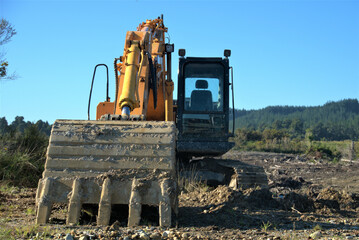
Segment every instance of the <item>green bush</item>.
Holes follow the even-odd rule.
[[[354,159],[358,157],[359,142],[354,142],[354,149],[351,149],[352,143],[350,140],[344,141],[314,141],[312,131],[307,129],[305,137],[306,138],[294,137],[285,130],[269,129],[264,129],[263,131],[255,130],[250,130],[244,128],[236,130],[236,134],[234,138],[236,145],[234,149],[244,151],[258,151],[284,153],[305,154],[318,159],[325,159],[337,161],[344,157],[352,156]],[[350,150],[353,152],[349,154]]]
[[[48,141],[48,137],[38,129],[36,124],[32,124],[25,128],[23,133],[18,131],[10,133],[5,133],[0,136],[0,180],[4,181],[12,185],[16,185],[30,187],[36,187],[39,179],[40,178],[44,168],[45,158]]]
[[[313,156],[319,159],[324,159],[337,160],[341,158],[342,154],[341,152],[337,150],[336,145],[332,145],[327,143],[328,142],[320,141],[315,141],[317,142],[313,142],[308,149],[307,148],[306,154]]]

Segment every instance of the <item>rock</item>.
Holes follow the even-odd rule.
[[[80,240],[89,240],[89,239],[88,235],[81,235],[79,239]]]
[[[11,190],[11,194],[17,194],[21,192],[16,188],[15,188]]]
[[[90,240],[96,239],[96,235],[94,234],[90,234],[88,235],[89,239]]]
[[[150,227],[146,226],[146,230],[153,231],[155,230],[155,227]]]
[[[322,235],[320,231],[317,231],[311,234],[310,235],[311,238],[314,239],[319,239]]]
[[[131,235],[131,239],[135,239],[139,238],[139,234],[137,233]]]
[[[115,231],[111,231],[110,233],[110,237],[112,237],[113,238],[117,236],[117,232]]]
[[[161,235],[160,234],[156,232],[157,233],[151,233],[149,237],[150,237],[150,239],[156,240],[160,240],[161,239]]]
[[[127,236],[122,239],[124,240],[131,240],[131,238]]]
[[[191,236],[190,235],[189,233],[183,233],[181,237],[183,238],[181,239],[187,239]]]
[[[73,236],[70,234],[66,234],[65,238],[63,239],[68,240],[74,240]]]
[[[57,233],[57,235],[56,233],[54,237],[58,239],[59,239],[65,234],[61,233]]]
[[[110,227],[110,230],[118,230],[120,226],[120,222],[116,220]]]
[[[354,237],[352,236],[346,236],[346,239],[354,239]]]
[[[139,234],[139,238],[142,240],[148,240],[151,238],[144,232],[140,232]]]
[[[162,237],[165,238],[169,237],[170,233],[170,231],[165,231],[162,233]]]

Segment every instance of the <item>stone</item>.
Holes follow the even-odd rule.
[[[139,234],[137,233],[131,235],[131,239],[135,239],[139,238]]]
[[[162,237],[165,238],[169,237],[170,233],[170,231],[165,231],[162,233]]]
[[[89,240],[89,236],[87,235],[81,235],[79,239],[80,240]]]
[[[73,236],[70,234],[66,234],[65,238],[63,239],[68,240],[74,240]]]
[[[161,239],[161,235],[160,234],[156,232],[157,233],[151,233],[149,237],[150,237],[150,239],[156,240],[160,240]]]
[[[142,240],[148,240],[151,238],[144,232],[140,232],[139,234],[139,238]]]
[[[111,226],[110,229],[113,230],[118,230],[120,227],[121,226],[119,221],[116,220]]]
[[[116,237],[117,236],[117,232],[115,231],[111,231],[110,233],[110,237]]]
[[[11,190],[11,194],[17,194],[21,192],[16,188],[15,188]]]
[[[190,236],[190,234],[188,233],[184,233],[181,235],[182,239],[188,239]]]
[[[96,235],[94,234],[90,234],[88,235],[89,239],[90,240],[96,239]]]
[[[317,231],[311,234],[310,235],[311,238],[314,239],[319,239],[322,235],[320,231]]]

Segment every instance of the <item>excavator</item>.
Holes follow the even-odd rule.
[[[177,100],[173,100],[174,83],[171,78],[171,55],[174,51],[174,45],[165,42],[167,29],[162,17],[141,23],[135,31],[128,31],[125,40],[123,55],[114,61],[116,89],[115,100],[111,101],[108,95],[108,69],[107,73],[107,95],[105,101],[97,104],[96,120],[90,120],[90,109],[91,97],[96,68],[104,64],[96,65],[91,86],[88,109],[88,120],[56,120],[52,128],[43,177],[39,181],[36,197],[37,215],[36,220],[37,224],[46,224],[49,220],[52,207],[55,203],[66,203],[68,208],[66,224],[78,224],[82,207],[86,204],[98,204],[97,225],[108,225],[115,205],[119,204],[128,205],[128,210],[122,214],[128,214],[127,222],[128,226],[140,225],[142,205],[158,207],[159,225],[164,227],[171,226],[173,215],[178,214],[178,196],[177,175],[178,159],[186,160],[196,157],[219,156],[231,149],[234,144],[229,141],[230,89],[233,95],[233,76],[230,83],[229,49],[224,51],[224,58],[187,57],[184,49],[179,49],[178,87]]]

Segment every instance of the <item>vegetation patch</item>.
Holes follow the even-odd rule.
[[[14,186],[36,187],[39,179],[43,171],[44,167],[46,151],[48,143],[48,130],[52,127],[46,122],[38,121],[37,123],[25,122],[23,121],[23,117],[16,117],[15,121],[12,124],[8,125],[5,118],[0,118],[0,180]]]

